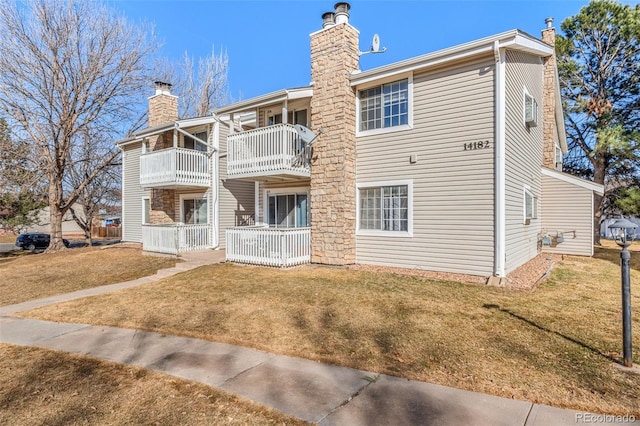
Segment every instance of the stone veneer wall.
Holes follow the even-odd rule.
[[[555,53],[544,60],[543,103],[543,157],[542,162],[543,166],[550,168],[555,169],[555,150],[557,134],[557,128],[555,120],[556,96],[555,97],[556,85],[556,58]],[[556,33],[554,28],[548,28],[542,31],[542,41],[552,46],[555,46]]]
[[[355,263],[356,201],[356,179],[355,166],[356,156],[355,137],[356,115],[356,96],[349,79],[350,73],[358,69],[359,50],[358,31],[348,24],[338,24],[324,29],[311,35],[311,66],[313,85],[313,96],[311,102],[311,122],[314,129],[322,128],[323,132],[315,142],[311,167],[311,262],[317,263],[343,265]]]
[[[176,191],[167,189],[152,189],[151,194],[151,199],[150,224],[157,224],[172,223],[177,220],[174,200]],[[149,98],[149,126],[151,127],[165,123],[178,120],[178,99],[176,96],[164,93],[159,93]],[[149,138],[149,151],[155,151],[168,148],[173,147],[173,136],[169,133],[163,133],[163,134]]]

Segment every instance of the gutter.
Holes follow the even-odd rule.
[[[494,215],[494,276],[505,277],[506,249],[506,161],[505,157],[506,111],[505,105],[506,97],[505,62],[505,52],[500,47],[500,43],[496,39],[493,48],[495,63],[495,91],[494,96],[495,104],[494,155],[494,169],[495,173],[494,180],[494,194],[495,198]]]

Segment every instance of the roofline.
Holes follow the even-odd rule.
[[[604,185],[599,184],[562,172],[543,167],[541,169],[542,174],[568,183],[573,184],[592,191],[600,195],[604,195]]]
[[[131,144],[139,142],[146,138],[174,129],[181,129],[203,125],[212,123],[219,120],[215,113],[214,115],[199,117],[185,119],[163,123],[155,126],[149,127],[133,133],[129,138],[116,142],[116,145],[122,147]]]
[[[476,40],[415,57],[362,72],[357,71],[351,75],[351,87],[391,76],[437,65],[459,59],[493,52],[495,42],[498,42],[498,48],[520,50],[543,57],[552,56],[554,48],[532,36],[520,30],[515,29],[495,35]]]
[[[313,94],[312,86],[308,86],[303,88],[283,89],[263,95],[218,108],[215,111],[216,114],[221,114],[242,111],[255,108],[277,102],[286,100],[290,100],[311,97]]]

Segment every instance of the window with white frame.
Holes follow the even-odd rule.
[[[405,79],[377,86],[359,91],[359,131],[365,131],[387,128],[409,124],[409,79]]]
[[[359,210],[359,231],[385,231],[407,233],[411,232],[411,184],[404,181],[402,182],[392,182],[378,185],[374,184],[358,185]]]
[[[309,217],[308,198],[307,193],[292,193],[290,194],[274,194],[268,196],[268,205],[267,220],[270,227],[284,228],[309,227]]]
[[[528,92],[525,87],[524,92],[524,120],[526,125],[530,127],[536,126],[538,121],[538,107],[537,102],[534,97],[530,94]]]
[[[208,147],[204,144],[191,137],[184,135],[184,148],[189,149],[206,152]],[[194,136],[199,139],[203,141],[207,141],[208,136],[207,132],[202,132],[198,133],[195,133]]]
[[[186,196],[181,198],[181,210],[182,222],[186,224],[204,224],[208,223],[207,210],[208,212],[207,197],[195,196],[190,197]]]
[[[525,222],[529,220],[537,218],[537,197],[535,197],[528,186],[525,186],[523,191],[524,205],[524,218]]]
[[[146,197],[145,196],[142,200],[142,223],[145,224],[149,224],[150,222],[150,215],[151,209],[150,198]]]
[[[556,170],[562,171],[563,159],[562,149],[556,143],[555,148],[555,166]]]

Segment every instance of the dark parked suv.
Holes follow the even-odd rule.
[[[50,235],[42,233],[25,233],[18,236],[15,245],[19,248],[25,250],[34,251],[37,249],[45,249],[49,246],[50,240]],[[64,247],[69,247],[69,241],[63,238]]]

